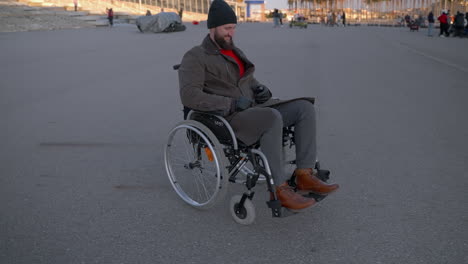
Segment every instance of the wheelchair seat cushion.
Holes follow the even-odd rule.
[[[199,122],[203,124],[210,129],[219,141],[222,144],[227,145],[231,145],[233,144],[233,140],[229,131],[229,130],[225,124],[219,119],[216,116],[208,114],[204,114],[199,112],[195,112],[191,114],[191,119]]]

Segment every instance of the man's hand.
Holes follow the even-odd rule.
[[[271,93],[267,87],[263,85],[258,85],[254,90],[255,97],[255,101],[257,104],[261,104],[264,103],[269,100],[272,96],[272,94]]]
[[[235,111],[241,111],[245,110],[250,107],[253,103],[251,100],[246,97],[242,96],[235,100]]]

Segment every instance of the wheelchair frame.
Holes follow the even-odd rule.
[[[271,170],[267,159],[264,153],[260,151],[258,143],[248,146],[238,141],[232,128],[226,119],[218,115],[191,110],[186,114],[186,120],[180,123],[177,127],[185,126],[190,127],[190,124],[200,124],[207,128],[212,134],[202,140],[207,142],[218,141],[222,149],[222,153],[218,151],[219,154],[223,154],[227,160],[226,164],[227,174],[220,177],[227,177],[229,182],[238,183],[243,183],[247,189],[240,198],[236,196],[232,198],[237,201],[231,200],[231,213],[235,221],[241,224],[249,224],[253,222],[251,214],[255,214],[252,202],[255,193],[253,189],[257,184],[262,174],[266,179],[267,188],[270,193],[270,200],[266,202],[271,211],[273,217],[282,217],[296,213],[285,209],[281,204],[276,194],[275,187],[275,183],[271,175]],[[286,127],[283,131],[283,148],[295,146],[294,127]],[[246,176],[245,181],[238,181],[236,176],[240,173]],[[169,170],[167,156],[165,152],[166,168],[169,177],[172,181]],[[219,189],[227,189],[226,185],[220,184]],[[250,162],[252,164],[253,170],[245,166]],[[318,160],[316,163],[316,169],[320,169]],[[217,140],[208,139],[210,136],[214,136]],[[221,178],[221,182],[227,182],[225,178]],[[324,197],[316,196],[316,201]],[[295,160],[288,162],[295,165]],[[176,192],[187,202],[180,194],[176,188]],[[188,202],[191,206],[198,207],[193,204]],[[191,144],[197,143],[192,140]],[[168,142],[169,147],[172,142]],[[208,134],[206,131],[201,133]],[[186,135],[190,137],[193,135]]]
[[[237,223],[247,225],[252,223],[255,219],[255,209],[252,200],[255,194],[253,190],[262,175],[266,178],[267,188],[270,193],[270,200],[266,202],[271,211],[273,217],[283,217],[297,213],[282,207],[275,190],[275,185],[267,158],[259,149],[259,143],[248,146],[238,141],[232,128],[226,119],[216,114],[196,111],[184,107],[184,120],[171,130],[164,155],[166,171],[173,187],[179,196],[190,205],[199,209],[209,208],[227,191],[227,181],[235,183],[243,183],[247,189],[241,196],[237,195],[232,198],[230,204],[231,215]],[[201,148],[209,149],[211,153],[219,153],[220,157],[215,156],[214,159],[218,167],[218,162],[223,165],[223,160],[227,159],[227,166],[223,168],[217,167],[216,173],[217,181],[217,189],[213,195],[213,203],[210,198],[207,203],[199,204],[193,200],[182,190],[177,185],[177,181],[170,166],[168,150],[171,146],[171,141],[177,130],[185,128],[193,132],[186,131],[190,144],[197,144],[197,161],[185,165],[185,169],[192,169],[200,165],[196,164],[201,158]],[[288,144],[290,148],[295,145],[294,128],[292,126],[283,128],[283,153]],[[315,168],[318,172],[318,177],[323,181],[327,181],[329,177],[329,171],[321,170],[318,159],[315,164]],[[309,197],[319,201],[327,196],[309,193]],[[246,181],[238,181],[236,177],[240,172],[246,176]],[[293,175],[288,183],[295,188],[295,179]],[[201,145],[196,141],[201,138],[206,142]],[[172,66],[174,70],[179,70],[180,64]],[[252,164],[253,170],[245,166],[250,162]],[[215,135],[221,131],[225,136]],[[288,164],[295,165],[295,159]],[[193,133],[198,135],[192,139]]]

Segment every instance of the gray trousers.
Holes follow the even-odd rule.
[[[260,142],[261,149],[267,158],[272,172],[272,176],[277,186],[288,180],[291,175],[286,175],[284,168],[285,161],[284,160],[282,146],[282,139],[283,127],[294,125],[295,129],[296,157],[296,162],[297,168],[314,168],[316,160],[316,128],[315,109],[313,104],[305,100],[297,100],[275,106],[268,107],[272,114],[271,126],[265,131],[261,137]]]

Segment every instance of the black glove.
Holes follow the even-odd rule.
[[[266,86],[262,85],[259,85],[254,89],[255,101],[257,104],[261,104],[264,103],[269,100],[272,96],[271,92],[269,90]]]
[[[249,99],[247,97],[241,96],[235,100],[235,111],[241,111],[245,110],[251,106],[253,102]]]

